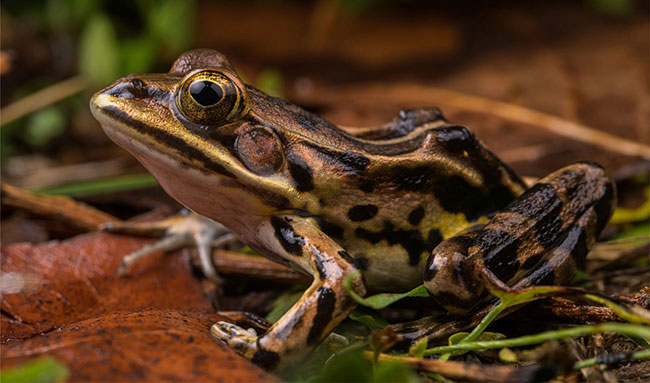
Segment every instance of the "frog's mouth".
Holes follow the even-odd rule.
[[[91,112],[95,118],[100,124],[106,135],[115,143],[128,151],[142,162],[142,158],[151,157],[155,158],[164,162],[179,161],[183,159],[177,158],[172,151],[166,151],[163,146],[159,145],[157,141],[152,139],[135,127],[142,124],[131,117],[117,106],[105,95],[98,93],[91,99],[90,106]]]
[[[90,104],[91,112],[100,123],[104,131],[111,140],[131,153],[143,163],[150,157],[174,167],[182,167],[183,172],[189,168],[216,176],[235,179],[236,164],[230,164],[227,156],[219,155],[219,149],[197,136],[191,134],[177,122],[170,109],[165,105],[142,104],[136,109],[133,104],[133,100],[126,98],[116,97],[101,90],[92,97]],[[138,110],[143,108],[147,110],[135,112],[133,116],[126,111]]]

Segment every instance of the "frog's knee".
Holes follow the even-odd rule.
[[[475,232],[470,235],[461,235],[443,242],[434,249],[428,260],[424,275],[424,285],[437,302],[448,311],[459,314],[467,312],[477,303],[484,291],[484,287],[478,278],[477,270],[472,260],[467,255],[467,249],[471,246]]]
[[[353,276],[351,282],[351,287],[354,292],[360,296],[365,296],[366,292],[366,288],[364,279],[363,275],[356,269],[351,272]]]

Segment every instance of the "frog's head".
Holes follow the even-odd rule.
[[[289,180],[284,151],[284,125],[273,116],[287,116],[297,108],[244,85],[226,58],[220,53],[209,50],[193,50],[179,57],[168,74],[132,74],[117,81],[95,94],[90,103],[92,112],[110,138],[133,154],[156,178],[170,195],[193,210],[226,223],[243,215],[266,215],[296,206],[294,186]]]

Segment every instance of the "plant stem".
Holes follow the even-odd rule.
[[[454,345],[437,347],[426,350],[424,355],[429,355],[462,351],[482,350],[508,347],[509,348],[531,345],[541,343],[545,341],[573,337],[584,336],[597,333],[612,332],[630,336],[634,336],[646,338],[650,338],[650,328],[645,326],[617,323],[602,323],[604,324],[579,326],[572,328],[545,332],[537,334],[502,340],[462,343]]]

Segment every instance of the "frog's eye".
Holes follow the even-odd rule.
[[[199,72],[191,74],[184,79],[178,91],[176,102],[178,109],[184,117],[193,122],[204,125],[216,125],[233,119],[244,112],[247,107],[245,89],[238,79],[227,73],[216,70],[204,70]]]

